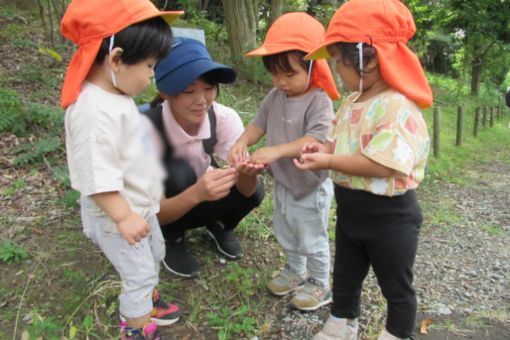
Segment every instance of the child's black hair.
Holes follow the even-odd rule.
[[[149,57],[153,57],[158,60],[164,58],[169,52],[172,42],[172,33],[169,25],[160,17],[156,17],[130,26],[122,30],[114,35],[114,43],[113,47],[120,47],[123,51],[120,57],[121,61],[126,64],[131,65],[135,64]],[[109,46],[111,37],[108,37],[103,40],[95,60],[96,63],[102,63],[106,55],[109,55]]]
[[[293,50],[271,55],[263,56],[262,60],[265,67],[271,74],[284,73],[292,73],[296,71],[291,67],[289,60],[290,55],[295,55],[299,61],[299,65],[307,72],[311,61],[306,61],[302,58],[308,53],[298,50]]]
[[[363,71],[360,70],[359,63],[359,51],[356,43],[340,42],[333,45],[341,54],[342,58],[341,61],[344,65],[353,67],[359,75],[368,73],[374,70],[375,68],[366,69],[366,67],[369,62],[376,57],[376,52],[375,48],[368,44],[363,43]]]

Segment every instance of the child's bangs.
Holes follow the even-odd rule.
[[[303,58],[307,53],[300,51],[296,50],[294,51],[288,51],[272,55],[264,56],[263,61],[265,67],[271,74],[286,73],[292,73],[297,71],[291,65],[289,59],[293,54],[296,58],[299,62],[300,66],[305,70],[307,70],[307,66],[306,62]]]

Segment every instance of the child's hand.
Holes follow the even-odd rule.
[[[255,176],[263,172],[268,166],[264,164],[251,163],[245,162],[241,162],[243,163],[237,163],[236,166],[237,171],[241,174],[243,174],[249,176]]]
[[[280,158],[276,151],[274,147],[264,147],[257,150],[249,157],[248,161],[249,163],[253,163],[267,165],[279,159]]]
[[[145,238],[150,231],[150,226],[148,222],[139,215],[131,211],[123,220],[117,223],[117,227],[120,233],[125,240],[131,245]]]
[[[228,162],[233,165],[234,165],[240,162],[244,162],[248,159],[249,155],[247,148],[247,145],[241,142],[236,142],[232,148],[231,149],[227,157]]]
[[[317,142],[313,142],[315,143],[305,143],[302,148],[301,150],[301,154],[315,153],[320,152],[324,153],[327,152],[327,148],[324,144]]]
[[[238,176],[237,170],[234,168],[230,168],[226,169],[216,169],[208,171],[198,179],[195,185],[195,189],[200,201],[215,201],[228,195],[232,186],[236,183]]]
[[[300,159],[294,159],[294,163],[299,169],[304,170],[313,170],[328,169],[331,161],[332,155],[328,153],[318,152],[313,153],[306,153],[301,155]]]

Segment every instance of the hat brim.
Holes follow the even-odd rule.
[[[214,74],[214,79],[219,83],[226,84],[233,83],[236,79],[236,74],[235,70],[225,65],[203,58],[205,59],[198,59],[183,65],[175,70],[156,80],[156,85],[159,92],[169,95],[176,95],[182,92],[197,79],[206,74]]]
[[[176,21],[183,13],[184,15],[184,11],[161,11],[152,16],[145,17],[136,22],[139,22],[154,18],[155,17],[162,17],[165,21],[169,25]]]
[[[270,45],[264,45],[245,54],[246,57],[261,56],[263,56],[272,55],[289,51],[298,49],[294,46],[290,46],[286,44],[274,44]]]
[[[307,60],[325,59],[331,57],[327,49],[328,45],[329,46],[339,41],[326,41],[322,43],[312,51],[305,56],[304,59]]]

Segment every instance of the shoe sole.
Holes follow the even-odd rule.
[[[238,256],[232,255],[227,253],[220,247],[219,243],[214,236],[210,231],[206,229],[207,234],[213,239],[219,252],[230,259],[235,260],[242,258],[242,255]]]
[[[164,260],[163,259],[162,263],[165,268],[171,273],[184,278],[194,278],[198,277],[199,273],[198,271],[190,274],[186,274],[178,272],[172,269],[168,266]]]
[[[290,306],[295,309],[302,311],[314,311],[320,308],[321,307],[331,303],[332,302],[332,298],[330,298],[328,299],[323,301],[317,305],[312,307],[299,307],[292,303],[289,303]]]
[[[158,326],[168,326],[173,324],[177,322],[180,318],[179,316],[178,318],[169,320],[163,319],[151,318],[151,321],[154,321],[157,325]],[[127,322],[126,318],[119,314],[120,320],[124,322]]]

